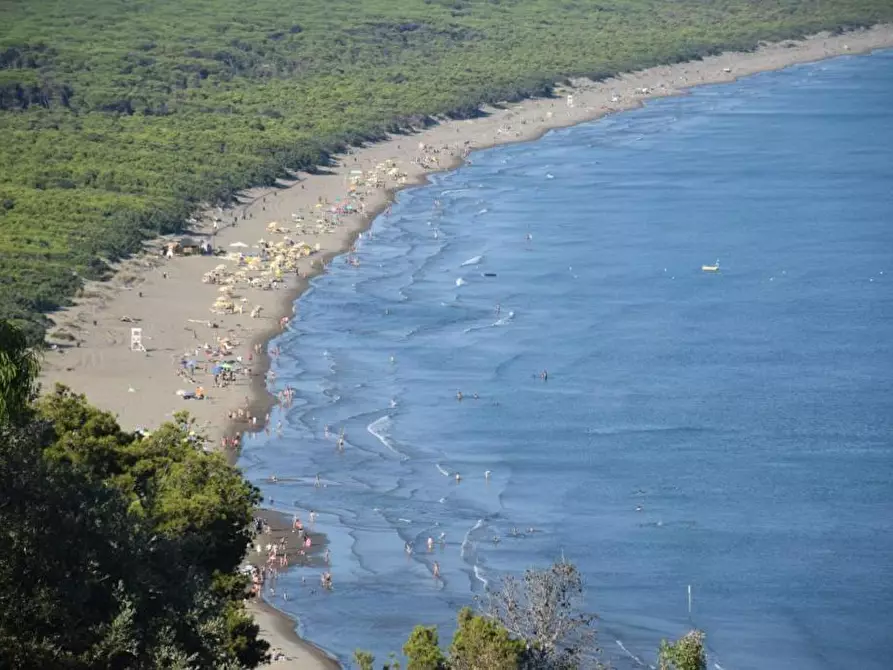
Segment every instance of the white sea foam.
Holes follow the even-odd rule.
[[[502,326],[507,324],[513,319],[515,315],[515,311],[509,311],[507,315],[501,318],[494,323],[493,326]]]
[[[461,267],[474,265],[478,264],[482,261],[483,257],[482,255],[478,255],[471,258],[461,263]]]
[[[460,554],[461,558],[465,559],[468,551],[472,546],[472,542],[471,537],[473,533],[483,527],[485,523],[483,519],[479,519],[472,528],[467,531],[463,538],[461,545]]]
[[[407,460],[409,456],[398,450],[394,444],[390,434],[390,429],[393,423],[392,419],[389,415],[385,415],[367,425],[367,431],[375,437],[389,450],[403,460]]]
[[[463,330],[464,333],[468,333],[488,328],[504,326],[511,322],[515,315],[516,312],[510,311],[505,316],[490,324],[469,326]]]
[[[437,469],[443,476],[448,477],[450,476],[450,473],[446,470],[438,463],[435,464],[435,465]]]
[[[483,585],[485,589],[489,583],[487,579],[483,576],[483,572],[478,565],[474,565],[473,570],[475,576]]]
[[[455,283],[457,287],[460,286],[464,285],[466,283],[464,279],[460,278],[458,278]]]
[[[647,666],[641,659],[628,650],[620,640],[615,640],[616,643],[626,655],[637,663],[637,664]]]

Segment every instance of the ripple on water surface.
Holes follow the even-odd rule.
[[[332,545],[334,592],[313,590],[319,576],[296,570],[282,578],[293,597],[275,604],[302,616],[303,632],[346,660],[357,646],[383,657],[398,649],[415,623],[439,624],[448,639],[455,613],[502,573],[545,564],[563,553],[578,563],[587,579],[589,605],[601,614],[602,646],[620,669],[652,663],[659,638],[679,636],[689,625],[685,586],[694,586],[693,623],[707,630],[713,668],[810,669],[833,667],[886,668],[893,606],[892,385],[887,370],[893,369],[893,243],[889,226],[893,170],[888,91],[893,89],[893,53],[794,68],[647,104],[645,108],[546,136],[539,142],[481,152],[472,165],[433,178],[433,184],[401,193],[390,217],[380,217],[359,249],[360,268],[336,262],[303,298],[292,331],[281,336],[276,385],[296,388],[296,403],[282,414],[283,435],[249,439],[241,464],[284,511],[315,509]],[[700,272],[719,257],[719,273]],[[437,560],[443,579],[431,575]]]

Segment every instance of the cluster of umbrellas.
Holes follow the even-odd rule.
[[[246,255],[241,252],[231,252],[226,257],[226,261],[235,262],[234,266],[223,263],[203,275],[203,283],[220,284],[220,294],[210,309],[214,313],[230,313],[241,310],[235,300],[236,285],[240,285],[267,290],[275,288],[275,284],[282,281],[284,272],[296,272],[300,259],[307,257],[320,250],[319,243],[313,247],[305,242],[296,242],[286,235],[283,239],[272,243],[261,238],[255,246],[261,250],[260,255]],[[286,232],[278,223],[272,222],[266,227],[270,233],[277,234]],[[249,247],[246,243],[237,242],[229,245],[238,249]],[[246,298],[240,298],[240,303],[248,302]]]
[[[360,186],[369,186],[373,188],[381,188],[385,186],[388,179],[395,180],[401,185],[405,183],[407,176],[405,172],[401,170],[393,160],[388,160],[377,165],[373,169],[366,171],[356,170],[352,170],[349,177],[350,191],[353,192]]]
[[[272,243],[262,238],[253,247],[260,250],[259,254],[246,255],[243,251],[253,246],[239,240],[230,244],[230,251],[225,260],[236,263],[234,267],[225,263],[219,265],[203,276],[203,282],[221,285],[220,294],[210,309],[214,313],[231,313],[237,310],[241,313],[245,298],[236,301],[235,286],[240,285],[267,290],[275,288],[277,283],[282,281],[284,273],[296,271],[300,260],[320,251],[320,244],[310,245],[305,242],[295,241],[288,236],[289,231],[277,221],[272,221],[265,226],[268,235],[283,235],[282,239]],[[393,160],[387,160],[368,171],[352,170],[349,177],[349,197],[344,201],[338,200],[333,204],[318,202],[315,206],[316,220],[314,233],[331,232],[339,222],[337,217],[358,213],[354,200],[360,187],[381,188],[389,181],[395,181],[399,184],[405,183],[407,176]],[[294,213],[295,227],[301,233],[308,233],[302,218]]]
[[[234,370],[236,365],[238,365],[238,362],[234,360],[228,360],[214,365],[211,369],[211,373],[215,375]]]

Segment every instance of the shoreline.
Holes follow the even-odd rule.
[[[572,87],[556,87],[556,96],[485,108],[481,118],[457,121],[446,120],[427,129],[349,151],[319,174],[300,174],[278,188],[250,189],[232,209],[208,209],[190,232],[191,238],[208,240],[229,251],[238,241],[253,246],[258,238],[269,239],[268,224],[275,221],[296,241],[304,241],[320,250],[300,260],[281,288],[267,291],[238,286],[237,296],[267,314],[254,320],[246,312],[208,316],[208,307],[218,295],[220,286],[202,283],[202,276],[220,264],[234,262],[210,256],[162,258],[156,252],[123,261],[110,281],[89,284],[74,306],[50,315],[55,324],[48,339],[61,346],[47,353],[41,379],[45,388],[58,381],[86,394],[92,403],[117,414],[123,428],[154,427],[178,410],[189,410],[215,446],[223,437],[265,429],[264,418],[277,401],[268,391],[267,376],[272,360],[265,350],[280,332],[279,317],[291,316],[312,278],[326,271],[393,201],[399,189],[426,184],[429,175],[462,166],[468,152],[505,144],[534,141],[549,131],[591,121],[606,115],[637,108],[652,98],[686,94],[694,86],[733,82],[741,77],[838,56],[860,54],[893,46],[893,24],[836,35],[821,34],[801,41],[790,40],[746,53],[729,52],[698,61],[661,66],[596,83],[577,79]],[[250,374],[241,375],[228,389],[212,388],[206,375],[198,381],[209,391],[207,400],[184,400],[175,393],[190,386],[176,376],[179,359],[189,350],[222,336],[233,340],[233,356],[252,356],[255,343],[265,352],[252,357]],[[323,668],[339,667],[326,653],[296,635],[293,619],[266,603],[252,607],[273,647],[303,648],[302,661],[272,667]],[[362,205],[362,214],[329,215],[325,210],[343,201]],[[130,327],[142,327],[147,353],[129,350]],[[227,419],[227,413],[241,407],[257,419],[257,426]],[[77,339],[77,346],[54,337],[62,330]],[[361,183],[351,192],[350,182],[356,170],[362,170]],[[231,448],[225,454],[234,464],[239,453]],[[324,226],[312,226],[310,221],[323,215]],[[285,238],[274,232],[273,242]]]
[[[246,607],[260,628],[259,637],[266,640],[270,645],[271,662],[266,666],[275,670],[337,670],[341,668],[340,664],[321,648],[306,641],[297,632],[294,620],[270,601],[276,596],[277,577],[272,575],[256,596],[245,601]],[[299,544],[291,528],[291,520],[287,514],[276,510],[260,509],[257,515],[268,527],[254,538],[254,546],[248,548],[244,564],[264,568],[267,555],[265,545],[286,541],[285,555],[289,558],[289,566],[278,569],[279,574],[297,565],[305,567],[324,567],[324,558],[320,558],[321,551],[328,546],[328,538],[313,529],[313,523],[309,524],[307,534],[314,543],[306,556],[299,552]],[[277,596],[288,599],[288,593],[282,592]]]

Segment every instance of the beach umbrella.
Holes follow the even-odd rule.
[[[228,266],[224,264],[221,264],[215,267],[215,271],[226,271]]]
[[[243,242],[238,241],[233,243],[232,242],[229,246],[231,247],[238,248],[248,248],[249,245]]]
[[[211,372],[216,375],[221,373],[224,369],[222,365],[217,365],[212,368]]]

